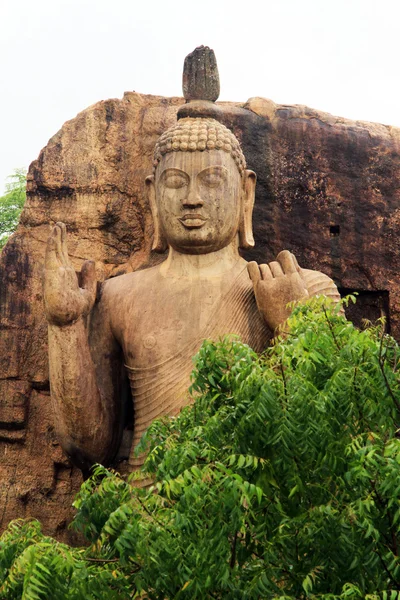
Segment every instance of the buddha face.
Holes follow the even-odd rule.
[[[155,178],[148,178],[147,182],[152,189],[150,200],[158,236],[174,249],[184,253],[199,254],[214,252],[223,248],[232,242],[244,221],[245,206],[249,179],[255,180],[254,174],[247,170],[242,178],[231,154],[221,150],[210,150],[203,152],[171,152],[164,155],[157,167]],[[251,211],[254,198],[254,185],[250,189]]]

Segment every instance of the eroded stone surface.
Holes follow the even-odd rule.
[[[74,267],[78,271],[84,259],[94,258],[99,279],[142,268],[159,260],[151,251],[152,226],[144,190],[144,179],[151,171],[154,144],[161,133],[175,122],[181,98],[165,98],[127,93],[122,100],[110,100],[95,104],[64,125],[32,164],[29,172],[28,199],[18,230],[8,243],[0,258],[0,465],[1,472],[0,511],[4,525],[11,518],[30,515],[39,517],[48,533],[65,536],[64,524],[71,516],[70,504],[81,480],[80,473],[72,468],[64,458],[53,434],[48,391],[47,332],[42,303],[42,274],[45,243],[49,233],[49,224],[64,220],[69,230],[69,248]],[[258,175],[254,224],[256,247],[245,252],[245,258],[260,263],[270,261],[285,247],[293,252],[301,265],[320,270],[331,276],[340,288],[361,290],[367,308],[372,306],[371,313],[390,312],[391,333],[400,338],[398,274],[400,207],[400,131],[392,127],[337,118],[302,106],[279,106],[268,100],[253,97],[246,104],[218,103],[224,110],[223,123],[231,128],[240,140],[250,169]]]
[[[201,46],[196,48],[193,52],[186,56],[184,63],[183,78],[183,92],[186,100],[204,100],[214,102],[218,99],[220,91],[220,86],[219,75],[215,55],[213,50],[206,46]]]

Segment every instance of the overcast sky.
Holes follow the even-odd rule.
[[[198,45],[208,45],[216,51],[221,83],[221,100],[244,101],[253,96],[267,97],[278,103],[302,104],[348,118],[373,121],[400,126],[400,83],[399,46],[400,0],[253,0],[249,2],[228,0],[0,0],[1,147],[0,152],[0,194],[3,190],[6,178],[17,167],[28,167],[51,136],[57,132],[65,121],[99,100],[122,96],[125,90],[170,96],[181,95],[181,75],[184,57]]]

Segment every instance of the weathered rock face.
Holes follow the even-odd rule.
[[[182,98],[165,98],[127,93],[122,100],[110,100],[96,104],[65,124],[31,165],[28,178],[28,199],[18,230],[6,246],[0,258],[0,512],[3,526],[12,518],[31,515],[40,518],[47,532],[66,538],[65,524],[71,515],[71,501],[81,482],[81,475],[62,454],[53,433],[47,363],[47,327],[43,316],[41,283],[45,246],[50,224],[60,220],[68,226],[70,255],[77,272],[85,258],[95,259],[99,280],[150,265],[163,258],[151,254],[152,225],[145,195],[144,178],[151,173],[153,148],[158,136],[175,121]],[[258,176],[254,222],[256,247],[246,255],[247,260],[271,261],[281,249],[287,248],[296,254],[301,265],[328,273],[342,290],[359,290],[358,306],[350,316],[358,323],[363,316],[374,320],[383,313],[388,316],[392,333],[400,338],[400,278],[397,271],[400,251],[397,235],[400,224],[400,130],[380,125],[344,120],[300,106],[279,106],[266,99],[254,98],[243,104],[219,103],[224,109],[224,124],[231,128],[240,140],[249,166]]]

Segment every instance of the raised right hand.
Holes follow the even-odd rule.
[[[93,261],[85,261],[81,270],[82,288],[79,287],[78,280],[69,258],[66,239],[66,227],[64,223],[59,222],[54,226],[47,243],[44,276],[44,300],[46,317],[49,323],[61,326],[70,324],[89,313],[94,304],[96,296],[96,286],[95,265]]]

